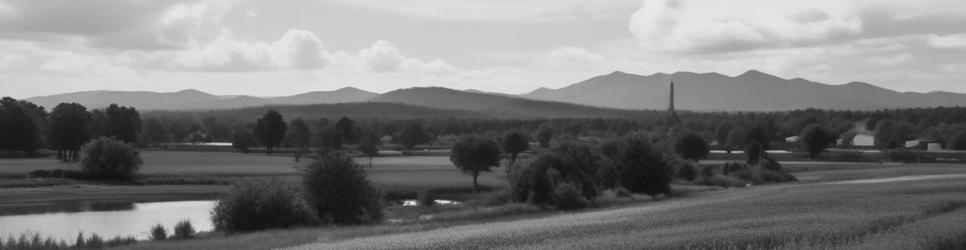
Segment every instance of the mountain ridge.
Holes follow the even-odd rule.
[[[870,110],[900,108],[948,106],[966,106],[966,94],[945,91],[915,92],[900,92],[860,81],[854,81],[836,85],[822,83],[800,78],[787,79],[756,70],[749,70],[733,77],[715,72],[698,73],[686,71],[641,75],[617,71],[597,76],[560,88],[538,88],[523,94],[516,95],[474,90],[457,90],[440,87],[420,87],[399,89],[381,94],[350,87],[326,91],[313,91],[289,96],[263,97],[244,95],[215,95],[192,88],[173,92],[127,91],[94,90],[28,98],[28,100],[50,109],[61,102],[77,102],[92,108],[101,108],[113,103],[136,107],[143,110],[205,110],[255,107],[269,105],[299,105],[367,102],[391,102],[424,107],[465,110],[480,112],[499,113],[503,116],[527,116],[544,112],[552,116],[567,115],[583,116],[588,112],[602,112],[612,116],[611,110],[665,110],[668,104],[668,85],[673,79],[676,87],[676,109],[697,111],[778,111],[811,108],[849,110]],[[564,111],[554,109],[570,109]]]

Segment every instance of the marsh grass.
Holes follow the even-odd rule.
[[[132,237],[124,237],[118,236],[107,240],[96,234],[91,234],[85,238],[83,233],[79,233],[73,245],[68,244],[65,240],[58,240],[49,236],[43,236],[38,233],[21,233],[19,237],[9,236],[5,241],[0,237],[0,249],[4,250],[25,249],[42,249],[46,250],[69,249],[100,249],[110,247],[114,247],[130,245],[138,242]]]

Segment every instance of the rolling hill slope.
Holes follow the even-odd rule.
[[[541,88],[521,96],[537,100],[564,101],[580,104],[625,109],[665,109],[668,104],[669,82],[673,80],[676,87],[676,108],[684,110],[709,111],[766,111],[789,110],[810,108],[847,110],[868,110],[894,108],[950,106],[966,106],[966,94],[943,92],[915,93],[903,93],[871,85],[866,83],[854,82],[841,85],[828,85],[799,78],[785,79],[753,70],[733,77],[715,73],[702,73],[680,72],[672,74],[660,73],[646,76],[615,72],[607,75],[599,76],[559,89]]]

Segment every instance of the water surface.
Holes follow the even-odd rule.
[[[4,208],[0,213],[0,236],[6,239],[8,235],[18,236],[23,233],[39,233],[43,236],[73,242],[80,232],[86,234],[95,233],[104,238],[112,238],[116,236],[132,236],[140,240],[148,239],[150,227],[159,223],[165,226],[170,235],[176,223],[185,219],[189,220],[197,231],[211,231],[213,226],[210,220],[210,212],[216,201],[176,201],[172,202],[126,203],[122,202],[78,202],[47,204],[16,209],[12,208]]]

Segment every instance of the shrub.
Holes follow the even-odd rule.
[[[683,158],[697,161],[706,157],[710,153],[708,142],[702,137],[693,133],[686,133],[674,142],[674,151]]]
[[[731,176],[721,175],[716,175],[709,177],[703,177],[699,178],[694,182],[703,185],[711,186],[730,187],[743,187],[749,184],[745,181]]]
[[[430,189],[422,193],[424,194],[419,197],[419,204],[425,206],[432,206],[436,204],[435,199],[436,201],[435,193],[434,195],[434,190]]]
[[[776,161],[775,159],[768,157],[764,157],[762,161],[760,161],[758,165],[760,169],[781,172],[782,170],[781,164]]]
[[[82,168],[88,177],[102,179],[131,179],[136,173],[139,167],[143,162],[138,151],[135,150],[133,146],[112,138],[102,137],[87,144],[83,150],[86,155],[82,162]]]
[[[317,224],[318,220],[316,214],[300,196],[299,191],[276,180],[256,182],[254,181],[237,183],[224,197],[219,200],[212,212],[212,220],[217,230],[230,233],[254,231],[275,228],[287,228],[291,227]]]
[[[633,197],[631,192],[625,188],[621,187],[618,188],[614,190],[617,197],[624,198],[629,198]]]
[[[565,210],[570,210],[582,208],[586,206],[586,200],[584,200],[578,189],[575,185],[568,183],[564,183],[557,186],[554,190],[554,197],[555,205],[559,208]]]
[[[303,174],[303,181],[305,189],[306,201],[316,210],[318,217],[321,221],[342,224],[373,222],[381,220],[383,216],[382,206],[379,193],[369,182],[363,169],[350,156],[339,153],[323,155],[320,160],[307,166]]]
[[[786,182],[797,181],[797,178],[793,175],[784,172],[769,170],[766,169],[759,172],[760,180],[764,183],[779,183]]]
[[[626,137],[620,141],[614,159],[620,165],[621,173],[621,185],[631,191],[643,193],[649,195],[665,194],[670,192],[670,185],[673,169],[668,165],[663,156],[652,144],[643,138],[635,137]]]
[[[194,228],[189,220],[182,220],[175,225],[174,229],[174,233],[172,236],[173,239],[183,240],[192,238],[195,233],[195,229]]]
[[[685,163],[685,164],[678,165],[675,172],[675,176],[681,179],[692,181],[697,177],[697,174],[694,165]]]
[[[916,162],[920,159],[919,158],[916,153],[908,150],[891,150],[886,153],[886,160],[894,162],[911,163]]]
[[[150,235],[150,240],[155,241],[159,241],[167,239],[167,232],[163,225],[159,224],[158,224],[151,228],[150,232],[151,236]]]

